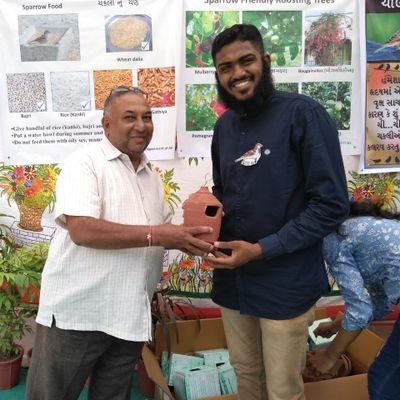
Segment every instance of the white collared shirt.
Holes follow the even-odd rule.
[[[96,145],[87,147],[73,154],[64,165],[57,182],[57,199],[55,211],[56,222],[59,226],[52,242],[47,261],[42,276],[40,304],[36,322],[50,327],[54,315],[57,327],[63,329],[101,331],[124,340],[139,341],[148,341],[151,337],[151,317],[149,300],[161,275],[164,247],[131,248],[119,250],[101,250],[76,245],[71,239],[65,225],[65,215],[92,217],[117,223],[135,225],[156,225],[170,222],[171,216],[170,209],[163,199],[163,187],[159,175],[150,169],[147,159],[144,155],[136,172],[133,167],[129,157],[118,150],[104,137],[102,142]]]

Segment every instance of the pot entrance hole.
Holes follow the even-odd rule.
[[[206,215],[210,217],[215,217],[217,214],[219,207],[217,206],[207,206],[205,212]]]

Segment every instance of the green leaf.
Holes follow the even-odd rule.
[[[289,52],[291,60],[294,60],[298,54],[299,52],[299,45],[296,43],[294,43],[289,46]]]

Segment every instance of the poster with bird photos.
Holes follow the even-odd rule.
[[[376,1],[372,0],[366,0],[365,8],[366,56],[366,122],[364,156],[360,158],[361,164],[360,168],[361,172],[391,172],[400,171],[400,121],[399,117],[400,103],[400,2],[393,0]]]

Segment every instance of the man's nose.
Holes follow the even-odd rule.
[[[140,118],[140,117],[136,119],[134,125],[134,129],[138,130],[139,131],[144,131],[145,127],[145,124],[142,118]]]
[[[233,68],[232,73],[233,77],[237,78],[238,77],[243,77],[241,76],[245,75],[245,71],[241,65],[239,64],[241,63],[235,63],[233,66]]]

